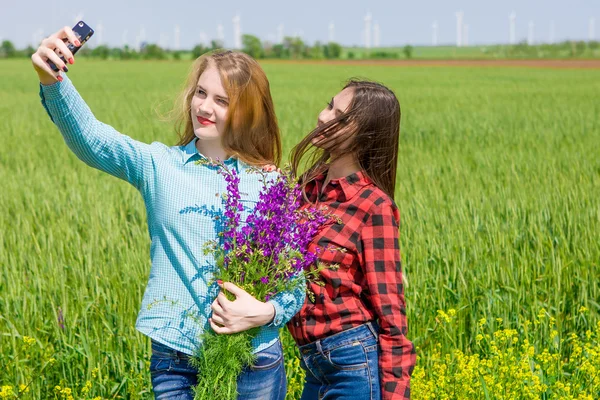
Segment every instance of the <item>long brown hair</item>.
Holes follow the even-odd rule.
[[[199,77],[210,65],[214,65],[220,74],[223,85],[229,99],[229,104],[222,139],[223,147],[227,153],[255,166],[270,164],[279,165],[281,158],[281,138],[270,90],[269,82],[264,72],[256,60],[241,52],[225,51],[216,51],[201,55],[193,64],[186,84],[177,101],[176,107],[173,111],[176,121],[175,128],[179,138],[178,145],[186,145],[196,138],[191,119],[191,101],[195,93]]]
[[[292,168],[297,177],[302,163],[309,166],[300,178],[303,185],[314,179],[332,160],[332,150],[346,140],[350,141],[347,147],[341,151],[334,151],[336,157],[353,153],[364,173],[381,189],[393,199],[395,189],[401,114],[399,101],[393,92],[382,84],[370,81],[350,79],[344,87],[352,90],[353,98],[347,110],[332,120],[318,127],[308,134],[292,151]],[[312,145],[313,139],[321,135],[325,138],[319,148]],[[346,132],[342,135],[333,135],[342,129]]]

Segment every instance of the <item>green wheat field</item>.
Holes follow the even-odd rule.
[[[401,241],[410,337],[417,347],[419,360],[411,381],[414,399],[505,399],[600,398],[600,70],[512,68],[355,66],[263,62],[270,82],[283,137],[285,160],[294,144],[315,126],[318,113],[349,77],[367,77],[390,86],[401,100],[402,116],[396,199],[402,214]],[[0,61],[0,187],[0,399],[152,399],[149,370],[150,342],[133,328],[150,268],[146,218],[141,196],[126,183],[86,166],[70,152],[39,102],[37,78],[28,60]],[[107,62],[78,60],[68,74],[99,120],[136,139],[174,144],[177,138],[170,123],[161,121],[157,114],[168,110],[186,77],[190,62]],[[294,345],[284,331],[289,399],[300,398],[302,376]]]

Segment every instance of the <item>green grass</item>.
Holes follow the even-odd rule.
[[[437,310],[457,309],[456,334],[444,341],[445,350],[456,347],[469,352],[474,346],[477,320],[502,318],[507,325],[534,318],[542,306],[556,317],[559,332],[583,332],[599,320],[600,308],[600,104],[600,71],[481,68],[367,67],[263,63],[271,84],[286,154],[316,123],[316,116],[349,76],[371,77],[392,87],[400,99],[403,111],[396,197],[402,214],[401,241],[405,275],[410,337],[419,348],[425,362],[432,349]],[[39,103],[37,79],[28,61],[3,61],[0,88],[0,131],[3,139],[0,154],[0,347],[0,385],[31,384],[26,398],[54,398],[54,386],[69,387],[78,393],[89,379],[94,397],[149,398],[149,341],[133,328],[149,271],[149,241],[142,198],[128,184],[83,165],[69,150]],[[188,70],[189,62],[102,62],[79,60],[68,73],[98,118],[140,141],[176,142],[171,125],[159,121],[154,109],[165,110],[181,86]],[[590,309],[588,319],[575,318],[580,304]],[[64,313],[65,330],[56,323],[59,309]],[[35,337],[35,344],[24,346],[22,336]],[[292,379],[297,371],[287,370]]]

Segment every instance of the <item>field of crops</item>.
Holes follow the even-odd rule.
[[[528,68],[406,67],[279,63],[263,63],[270,80],[286,154],[315,125],[317,114],[350,76],[369,77],[389,85],[398,94],[403,110],[396,196],[402,215],[401,238],[408,308],[409,338],[418,346],[419,360],[413,379],[413,398],[600,398],[600,81],[600,70],[561,70]],[[0,398],[150,398],[149,340],[135,330],[134,325],[149,272],[149,240],[142,197],[128,184],[86,166],[72,155],[39,103],[37,79],[27,60],[0,62],[4,77],[0,83],[0,337]],[[176,142],[171,124],[159,120],[156,112],[168,110],[185,77],[190,62],[106,62],[78,60],[69,75],[98,118],[140,141]],[[290,399],[299,397],[301,376],[293,347],[286,337]]]

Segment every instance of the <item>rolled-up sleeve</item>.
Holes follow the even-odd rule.
[[[272,322],[267,326],[274,326],[280,328],[282,327],[300,310],[304,303],[306,295],[306,286],[304,277],[303,275],[298,278],[299,280],[297,286],[292,290],[279,293],[272,297],[268,302],[274,305],[275,311],[275,315]]]

